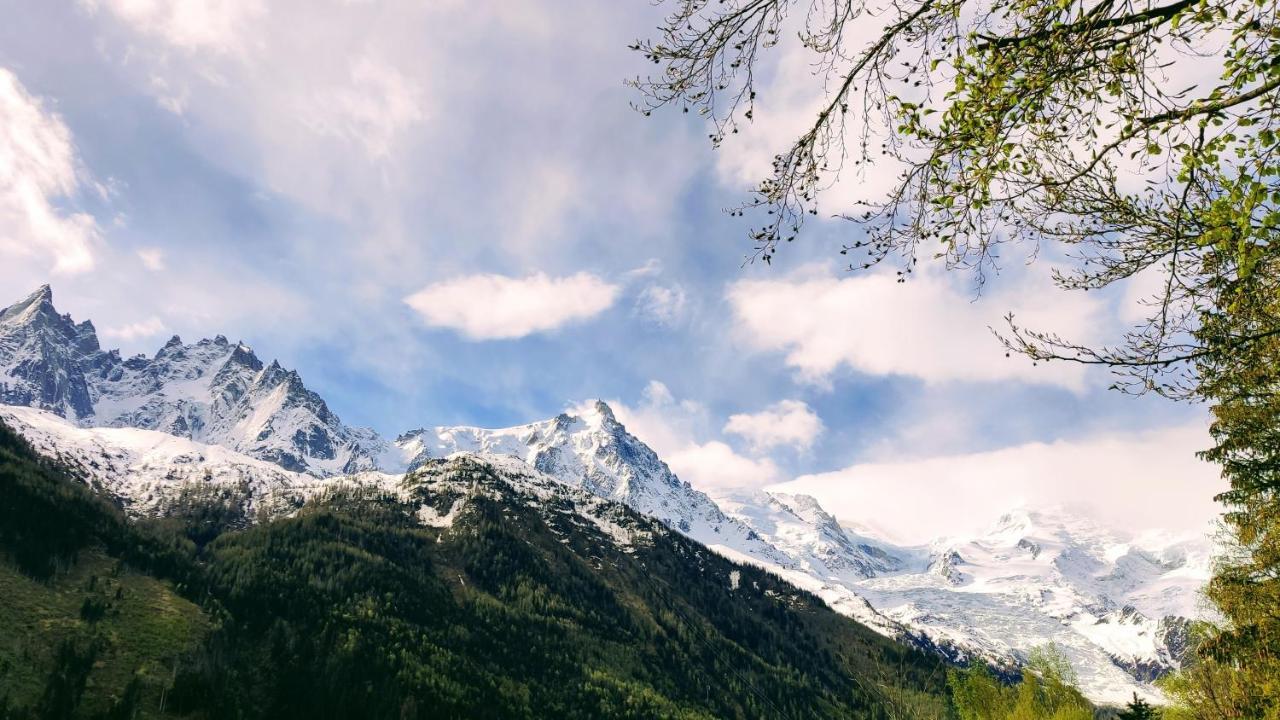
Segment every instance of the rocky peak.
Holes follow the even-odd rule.
[[[395,444],[400,445],[405,444],[420,437],[427,432],[426,428],[417,428],[403,432],[395,438]]]
[[[118,351],[102,352],[92,322],[74,323],[69,316],[59,315],[52,304],[52,290],[46,285],[0,313],[0,403],[41,408],[84,424],[148,429],[225,447],[316,476],[373,468],[372,448],[383,444],[373,433],[344,427],[320,396],[306,388],[299,374],[273,362],[266,367],[243,342],[232,345],[223,334],[187,345],[175,334],[152,357],[140,356],[121,361]]]
[[[651,448],[625,429],[605,402],[593,401],[548,420],[504,429],[487,429],[471,427],[439,427],[405,433],[396,441],[403,456],[411,458],[409,467],[422,467],[429,458],[444,458],[456,452],[480,452],[514,457],[562,483],[623,504],[652,517],[705,544],[725,547],[749,556],[784,565],[792,561],[739,521],[726,515],[707,495],[682,482]]]
[[[25,330],[29,332],[52,330],[69,339],[78,338],[80,333],[69,315],[59,315],[52,302],[52,292],[47,284],[28,296],[0,312],[0,327],[8,334]]]
[[[255,373],[262,370],[264,366],[260,359],[259,360],[250,347],[241,343],[237,343],[232,349],[224,368],[237,367],[242,367],[250,370]]]
[[[77,349],[86,355],[90,355],[101,351],[95,327],[91,321],[85,320],[75,326],[77,341]]]
[[[610,406],[602,400],[597,399],[592,403],[592,408],[596,414],[600,417],[602,425],[606,427],[621,429],[622,428]]]
[[[41,286],[28,296],[0,312],[0,323],[15,323],[27,321],[42,311],[51,311],[56,317],[56,311],[53,311],[52,290],[48,284]]]
[[[968,579],[967,575],[958,569],[967,563],[955,548],[949,548],[934,557],[927,568],[928,572],[946,579],[950,583],[954,585],[962,584]]]
[[[93,403],[86,374],[101,372],[104,359],[92,323],[75,324],[69,315],[59,315],[53,304],[53,294],[49,285],[43,285],[30,295],[0,312],[0,403],[32,406],[51,411],[65,417],[83,419],[93,415]]]

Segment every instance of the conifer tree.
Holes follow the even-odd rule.
[[[1116,715],[1119,720],[1152,720],[1158,717],[1156,710],[1147,702],[1134,693],[1133,698],[1128,704],[1126,708]]]

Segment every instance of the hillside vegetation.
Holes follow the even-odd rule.
[[[355,488],[336,489],[289,516],[251,525],[235,494],[194,486],[164,519],[130,522],[119,510],[31,450],[21,438],[0,425],[0,590],[6,600],[0,614],[0,706],[5,717],[124,717],[741,718],[767,717],[950,718],[945,669],[939,661],[885,639],[829,610],[819,600],[759,570],[738,566],[628,510],[622,516],[649,540],[622,544],[573,512],[548,511],[481,462],[469,466],[472,494],[448,527],[427,526],[415,513],[423,503],[454,503],[422,484],[402,498]]]

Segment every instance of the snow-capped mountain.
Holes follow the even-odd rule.
[[[911,557],[903,571],[860,580],[847,586],[880,612],[938,646],[998,663],[1018,663],[1037,645],[1052,641],[1068,657],[1088,694],[1099,701],[1122,702],[1133,692],[1156,697],[1148,682],[1179,663],[1185,647],[1188,618],[1198,616],[1198,591],[1209,578],[1211,549],[1206,539],[1135,539],[1062,511],[1020,510],[1007,514],[989,531],[975,538],[946,540],[902,553]]]
[[[1187,618],[1198,615],[1197,593],[1209,575],[1210,545],[1199,539],[1132,538],[1059,511],[1019,510],[977,537],[941,539],[924,547],[900,547],[837,521],[809,496],[763,492],[714,500],[678,478],[653,450],[626,430],[605,402],[594,402],[544,421],[509,428],[437,427],[409,431],[390,444],[369,430],[347,427],[293,371],[259,361],[250,348],[220,336],[185,345],[175,336],[153,356],[128,358],[100,349],[93,326],[56,313],[48,286],[0,313],[0,406],[0,417],[47,454],[57,456],[135,513],[157,512],[184,484],[207,483],[238,487],[254,511],[284,512],[336,482],[357,482],[398,492],[405,478],[435,471],[461,452],[534,479],[531,489],[553,482],[573,494],[590,519],[593,498],[625,504],[733,560],[763,567],[823,599],[834,609],[883,633],[950,656],[1015,666],[1037,645],[1054,641],[1070,659],[1086,692],[1097,701],[1124,701],[1134,692],[1155,698],[1150,679],[1177,665],[1186,640]],[[423,509],[423,522],[446,523],[453,508]]]
[[[545,421],[504,429],[487,429],[471,427],[439,427],[410,431],[395,441],[411,469],[428,459],[445,457],[457,452],[482,453],[514,457],[563,483],[624,504],[641,513],[656,518],[713,549],[719,548],[787,567],[792,561],[738,521],[725,515],[711,498],[678,478],[653,450],[629,433],[606,404],[597,400],[570,414],[566,413]]]
[[[630,546],[652,534],[628,519],[621,505],[579,488],[571,487],[508,455],[456,452],[446,458],[424,460],[411,476],[370,471],[321,479],[307,474],[284,470],[273,464],[223,448],[144,429],[82,427],[48,411],[24,407],[0,406],[0,420],[23,435],[39,453],[57,460],[136,516],[158,514],[189,488],[220,488],[230,490],[251,516],[269,517],[297,510],[307,500],[342,485],[369,488],[407,498],[421,496],[420,519],[427,525],[445,528],[476,494],[501,492],[539,500],[540,511],[577,514],[620,546]]]
[[[625,430],[605,403],[597,402],[547,421],[499,430],[464,427],[439,427],[408,432],[396,441],[409,465],[461,451],[490,453],[519,459],[562,482],[626,504],[667,523],[729,558],[768,569],[824,599],[831,607],[881,632],[963,660],[978,658],[1011,668],[1021,663],[1035,646],[1055,642],[1074,664],[1083,688],[1095,699],[1121,703],[1134,693],[1159,698],[1148,682],[1179,663],[1189,617],[1197,616],[1197,593],[1209,576],[1210,548],[1205,540],[1150,540],[1146,544],[1062,512],[1018,510],[979,537],[942,539],[926,547],[901,547],[842,526],[810,496],[764,492],[713,500],[679,480],[652,450]]]
[[[296,372],[282,368],[276,361],[266,365],[243,343],[230,343],[223,335],[186,345],[175,335],[153,357],[137,356],[122,360],[118,351],[102,351],[91,322],[74,323],[69,315],[58,315],[48,285],[0,313],[0,402],[48,410],[86,426],[127,427],[154,430],[226,448],[276,464],[288,470],[323,476],[372,469],[383,444],[372,431],[345,426],[317,394],[307,389]]]
[[[73,419],[87,418],[93,415],[93,402],[87,378],[96,375],[110,362],[110,358],[101,352],[94,327],[88,320],[76,325],[68,315],[59,315],[53,307],[51,288],[46,284],[26,298],[0,312],[0,403],[42,408]]]
[[[718,504],[730,515],[785,552],[804,572],[826,581],[850,583],[903,569],[906,561],[898,549],[852,532],[843,527],[810,496],[798,494],[758,492],[742,496],[717,498]]]
[[[1149,682],[1180,663],[1190,618],[1200,616],[1199,592],[1210,575],[1211,545],[1203,538],[1132,538],[1059,510],[1015,510],[978,537],[944,539],[923,547],[901,547],[843,528],[809,496],[759,492],[751,496],[717,499],[725,510],[793,560],[800,573],[783,567],[776,570],[790,581],[824,598],[832,607],[886,633],[912,639],[959,660],[981,658],[996,665],[1015,667],[1036,646],[1052,641],[1070,659],[1086,692],[1096,700],[1121,703],[1134,692],[1158,698]],[[864,602],[875,611],[869,617]]]
[[[241,489],[253,511],[266,498],[278,499],[284,505],[295,507],[326,482],[308,475],[287,471],[274,464],[215,445],[209,445],[156,431],[131,428],[85,427],[49,412],[31,408],[3,406],[0,410],[0,420],[25,437],[41,454],[58,460],[90,485],[115,500],[132,515],[151,515],[159,512],[187,485],[225,486]]]

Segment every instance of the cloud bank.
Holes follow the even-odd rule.
[[[1158,530],[1202,534],[1209,530],[1207,523],[1220,510],[1211,498],[1226,487],[1215,467],[1196,458],[1193,451],[1208,444],[1206,428],[1199,423],[1145,432],[1102,435],[1083,440],[1024,444],[988,452],[952,455],[921,460],[857,464],[840,470],[803,476],[769,489],[813,495],[837,518],[870,526],[898,541],[916,543],[944,535],[964,535],[984,528],[1009,509],[1021,506],[1033,508],[1060,506],[1076,509],[1115,527],[1139,531]]]
[[[917,274],[910,282],[900,283],[889,273],[838,276],[809,269],[783,279],[745,280],[730,284],[726,293],[739,337],[753,350],[784,353],[784,362],[796,370],[802,381],[826,384],[838,369],[847,368],[870,375],[905,375],[933,384],[954,381],[987,382],[1007,380],[1054,385],[1080,391],[1083,386],[1083,368],[1059,363],[1036,367],[1024,357],[1007,358],[990,329],[1003,327],[1003,315],[1014,310],[1020,322],[1051,328],[1067,337],[1087,340],[1094,336],[1102,304],[1090,296],[1051,289],[1039,283],[1003,284],[990,295],[975,299],[972,290],[957,286],[955,278],[939,272]]]

